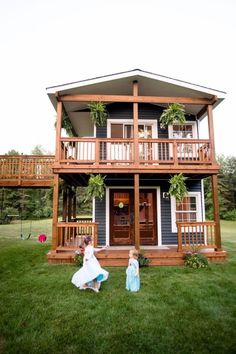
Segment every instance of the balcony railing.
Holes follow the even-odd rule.
[[[61,138],[61,149],[60,162],[72,165],[102,165],[106,164],[135,165],[135,147],[133,139],[91,138]],[[191,164],[197,165],[201,164],[204,165],[212,163],[211,145],[209,140],[203,139],[139,139],[138,144],[138,165],[145,165],[170,164],[176,165]]]
[[[206,248],[216,248],[216,243],[215,239],[216,231],[216,223],[208,221],[206,222],[177,222],[178,238],[178,251],[187,250],[193,247]]]
[[[98,246],[97,245],[97,235],[98,225],[97,223],[87,222],[59,222],[61,223],[57,223],[57,240],[56,245],[61,248],[76,249],[83,244],[83,238],[86,236],[91,236],[93,240],[94,247]]]
[[[54,156],[42,155],[0,155],[0,180],[18,180],[19,182],[23,180],[49,180],[53,179],[52,165],[53,165],[55,158]]]

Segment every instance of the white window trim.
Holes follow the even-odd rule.
[[[133,125],[133,119],[107,119],[107,137],[110,138],[111,138],[111,124],[121,124],[123,125],[128,124]],[[138,120],[138,125],[144,124],[145,125],[151,125],[152,127],[152,138],[158,138],[157,121],[155,120],[141,119],[143,120]]]
[[[196,197],[196,210],[197,208],[196,215],[196,221],[202,221],[202,208],[201,192],[190,192],[186,195],[189,197],[193,196]],[[171,216],[172,232],[175,233],[177,232],[176,217],[176,198],[172,196],[171,197]]]
[[[187,121],[182,125],[192,125],[193,129],[193,138],[190,139],[195,139],[199,138],[197,136],[197,122],[195,121]],[[168,126],[168,134],[169,138],[173,138],[173,125],[169,125]],[[178,123],[174,124],[174,125],[178,125]],[[186,139],[188,138],[184,138],[182,139]],[[176,139],[178,139],[177,137]]]

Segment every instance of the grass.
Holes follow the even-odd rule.
[[[153,267],[141,269],[141,290],[137,293],[128,293],[125,289],[125,268],[107,268],[110,273],[108,281],[103,284],[101,292],[97,294],[91,291],[80,291],[73,286],[70,281],[73,274],[77,269],[74,265],[48,265],[46,258],[46,254],[50,248],[50,221],[32,223],[36,233],[27,242],[19,239],[19,227],[18,223],[0,226],[0,345],[0,353],[8,354],[25,353],[35,354],[60,353],[67,354],[80,353],[159,353],[163,354],[174,353],[215,353],[236,353],[236,241],[235,236],[236,222],[222,222],[223,247],[229,252],[228,260],[222,264],[213,264],[207,269],[194,270],[184,267]],[[37,233],[48,232],[48,240],[42,245],[37,240]]]

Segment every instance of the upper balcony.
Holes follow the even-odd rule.
[[[211,144],[210,140],[204,139],[140,139],[136,140],[132,139],[98,138],[71,138],[60,138],[60,156],[59,161],[55,161],[53,168],[54,172],[59,173],[136,173],[178,173],[182,172],[189,173],[200,173],[204,174],[217,173],[219,167],[213,158]]]

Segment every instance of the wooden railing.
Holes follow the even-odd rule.
[[[52,166],[54,162],[55,158],[54,156],[42,155],[0,155],[0,179],[11,180],[19,180],[19,182],[26,179],[29,180],[33,180],[37,179],[44,180],[52,179],[53,177]]]
[[[214,221],[210,222],[209,220],[205,222],[177,222],[178,238],[178,252],[186,249],[190,249],[194,247],[205,248],[216,248],[216,243],[215,239],[216,231],[216,224]]]
[[[97,223],[87,222],[61,222],[57,223],[57,247],[71,248],[73,249],[77,248],[82,245],[83,239],[86,236],[91,236],[93,240],[94,247],[98,246],[97,245],[97,233],[98,225]]]
[[[135,148],[133,139],[91,138],[61,138],[61,151],[60,162],[69,164],[94,165],[101,165],[114,163],[124,165],[134,165],[134,150]],[[203,139],[139,139],[138,145],[139,157],[139,165],[171,164],[175,165],[192,164],[211,164],[212,162],[211,145],[209,140]]]

